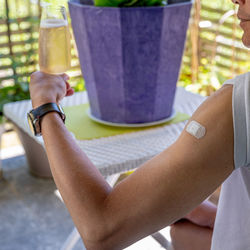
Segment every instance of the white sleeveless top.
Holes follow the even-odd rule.
[[[250,250],[250,170],[249,166],[250,156],[250,147],[249,149],[250,141],[250,73],[246,73],[224,83],[227,84],[234,84],[233,99],[233,111],[234,133],[234,160],[236,169],[223,184],[220,196],[213,234],[211,250]]]

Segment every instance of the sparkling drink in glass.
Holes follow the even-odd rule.
[[[61,74],[68,70],[71,66],[71,53],[70,36],[69,27],[67,19],[66,11],[65,7],[60,6],[60,7],[47,6],[43,7],[41,20],[40,24],[39,39],[39,61],[40,71],[51,74]]]

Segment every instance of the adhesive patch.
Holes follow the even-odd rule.
[[[187,125],[186,130],[187,132],[192,135],[198,139],[199,139],[205,136],[206,131],[205,127],[200,124],[199,123],[195,121],[192,121]]]

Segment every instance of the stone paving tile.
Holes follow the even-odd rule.
[[[10,160],[3,160],[4,179],[0,181],[0,250],[55,250],[60,248],[73,228],[73,223],[67,210],[62,202],[54,194],[56,187],[53,180],[37,178],[29,174],[25,157],[21,156]],[[74,249],[77,250],[83,249],[81,242],[79,242]]]
[[[19,156],[14,158],[3,160],[4,179],[0,180],[0,250],[59,250],[72,230],[74,226],[70,216],[64,205],[54,193],[56,187],[53,180],[34,177],[29,173],[26,160],[24,156]],[[150,236],[149,236],[127,248],[129,250],[157,250],[164,249]],[[79,240],[73,250],[83,250],[84,248],[81,240]]]

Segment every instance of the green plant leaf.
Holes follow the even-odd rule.
[[[114,0],[96,0],[94,1],[95,5],[95,6],[102,7],[119,7],[120,5],[121,3],[122,5],[123,0],[118,0],[120,1]]]
[[[166,1],[162,0],[94,0],[94,2],[95,6],[104,7],[130,7],[155,6],[162,6],[166,5]]]

